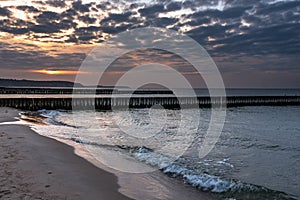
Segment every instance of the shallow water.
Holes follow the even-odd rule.
[[[291,107],[251,107],[231,108],[227,110],[226,120],[223,131],[217,143],[212,151],[202,159],[198,157],[199,151],[207,130],[211,114],[210,109],[200,109],[200,118],[198,110],[188,109],[189,115],[183,115],[180,110],[168,110],[164,111],[158,110],[141,109],[128,112],[123,111],[103,112],[76,112],[52,111],[43,110],[38,112],[47,117],[45,121],[49,126],[35,124],[33,129],[42,135],[85,145],[92,154],[111,167],[118,166],[128,170],[134,166],[134,170],[159,170],[166,174],[167,179],[175,179],[180,182],[189,184],[204,191],[216,194],[218,198],[255,199],[279,199],[300,198],[299,190],[300,186],[300,107]],[[192,121],[199,118],[200,124],[195,128]],[[162,151],[162,147],[174,145],[181,148],[167,148]],[[179,126],[184,127],[178,131]],[[104,159],[107,154],[109,158]]]

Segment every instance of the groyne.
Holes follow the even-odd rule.
[[[197,106],[201,107],[222,106],[226,105],[227,107],[248,106],[277,106],[300,105],[300,96],[230,96],[225,98],[223,97],[199,97],[195,98],[189,97],[181,97],[158,95],[152,97],[147,95],[132,96],[131,98],[125,97],[104,97],[88,98],[80,97],[76,98],[68,97],[51,97],[22,97],[6,98],[5,95],[0,95],[0,107],[10,107],[27,110],[52,109],[58,109],[69,110],[74,109],[83,110],[87,109],[108,110],[112,108],[122,108],[126,107],[135,108],[148,108],[154,105],[160,105],[168,109],[189,108]]]
[[[112,88],[84,88],[86,87],[78,88],[49,88],[27,87],[23,87],[19,88],[11,87],[0,87],[0,95],[15,94],[31,94],[40,95],[38,94],[46,95],[50,95],[75,94],[132,94],[130,93],[137,94],[172,94],[174,93],[170,90],[166,89],[139,89],[132,91],[133,90],[122,88],[124,89]]]

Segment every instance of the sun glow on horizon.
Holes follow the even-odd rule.
[[[48,70],[45,69],[41,70],[33,70],[30,72],[39,73],[50,75],[72,75],[83,74],[87,74],[88,72],[77,71],[65,70]]]

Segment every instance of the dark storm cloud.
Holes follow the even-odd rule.
[[[133,25],[125,24],[123,25],[121,25],[117,27],[105,26],[106,25],[102,26],[101,25],[101,30],[106,33],[112,34],[116,34],[127,30],[131,28],[132,26]]]
[[[146,25],[150,26],[165,27],[169,25],[172,25],[176,23],[180,19],[174,18],[160,17],[162,18],[157,17],[157,18],[152,19],[146,22]]]
[[[129,8],[130,10],[135,9],[139,7],[139,4],[135,3],[132,3]]]
[[[66,6],[65,1],[61,0],[49,0],[45,2],[47,3],[46,4],[50,5],[54,7],[65,7]]]
[[[134,13],[127,11],[128,12],[120,13],[110,13],[108,17],[105,18],[100,21],[100,26],[99,28],[102,32],[110,34],[116,34],[130,29],[133,28],[141,27],[142,25],[140,24],[146,23],[134,16],[133,17]]]
[[[195,2],[193,1],[186,0],[188,1],[184,1],[182,4],[182,8],[189,8],[193,10],[196,10],[197,7]]]
[[[18,6],[16,7],[17,9],[31,13],[36,13],[40,11],[36,8],[32,6],[27,6],[23,5],[25,6]]]
[[[92,4],[83,4],[82,1],[74,1],[72,4],[73,9],[77,11],[83,13],[88,12],[91,10],[89,9]]]
[[[195,19],[190,21],[186,23],[185,24],[185,25],[196,26],[206,24],[212,23],[211,22],[212,19],[208,17],[200,17],[202,18]],[[178,28],[181,28],[179,27],[183,25],[184,24],[179,24]]]
[[[3,20],[0,20],[0,31],[8,33],[20,35],[18,34],[24,34],[29,32],[29,30],[28,26],[32,25],[32,23],[28,22],[18,19],[11,21],[7,19]],[[27,28],[22,28],[25,27]]]
[[[169,11],[176,11],[181,9],[182,7],[182,3],[180,2],[172,2],[168,4],[167,3],[166,10]]]
[[[25,34],[29,32],[29,29],[27,28],[16,28],[6,27],[2,27],[1,26],[0,31],[4,32],[18,35]]]
[[[188,35],[192,36],[193,38],[202,43],[208,37],[224,38],[226,34],[226,30],[228,30],[234,27],[233,25],[224,26],[217,24],[213,26],[208,26],[197,28],[194,29],[188,32]]]
[[[73,19],[76,15],[77,17],[77,12],[75,10],[71,9],[67,9],[67,10],[62,12],[61,15],[62,19],[63,18]]]
[[[233,54],[244,53],[252,55],[271,54],[295,54],[299,53],[300,36],[299,33],[299,18],[297,19],[297,14],[293,10],[299,10],[299,2],[282,2],[269,5],[267,4],[258,3],[251,6],[232,6],[222,11],[220,10],[211,10],[199,11],[187,16],[187,19],[193,19],[185,24],[196,27],[205,24],[209,24],[208,26],[203,26],[194,28],[187,33],[189,35],[208,48],[210,53],[216,55],[224,53],[229,53]],[[215,39],[212,41],[207,41],[208,36]],[[211,24],[212,20],[223,23],[224,24],[217,23]],[[242,20],[249,25],[243,24]],[[210,48],[215,45],[218,47]]]
[[[256,9],[256,14],[262,14],[269,13],[282,12],[293,9],[300,9],[300,1],[292,1],[290,2],[280,2],[268,5],[264,5],[260,4],[260,8],[259,6],[257,10]]]
[[[77,43],[80,41],[74,36],[76,35],[70,35],[72,36],[68,36],[70,37],[63,42],[72,43]]]
[[[4,7],[0,7],[0,16],[10,16],[11,15],[11,11]]]
[[[10,19],[9,22],[6,27],[7,31],[4,32],[16,33],[17,34],[26,33],[30,31],[34,33],[43,33],[47,34],[58,33],[64,30],[71,28],[75,28],[77,24],[74,22],[72,18],[69,18],[64,15],[61,15],[58,13],[50,11],[46,11],[42,12],[38,15],[34,17],[36,21],[35,23],[33,22],[26,22],[22,20]],[[82,20],[86,20],[88,19],[83,16]],[[38,37],[34,36],[32,36],[36,38]],[[25,26],[26,28],[23,27]]]
[[[75,34],[71,38],[73,41],[76,37],[79,42],[80,40],[88,42],[89,41],[92,39],[96,39],[97,37],[97,35],[93,34],[100,31],[101,31],[100,27],[96,26],[91,26],[87,27],[82,27],[75,30]]]
[[[206,18],[220,19],[225,20],[223,19],[237,18],[239,18],[238,19],[244,15],[246,15],[246,11],[252,8],[253,7],[247,6],[249,7],[238,6],[240,7],[236,7],[225,9],[224,11],[216,10],[211,10],[199,11],[197,12],[187,16],[187,18],[196,19],[203,18],[208,17]]]
[[[53,33],[57,33],[61,31],[60,24],[58,23],[46,23],[48,24],[39,25],[35,25],[30,27],[30,31],[34,32],[35,33],[49,33],[47,34]]]
[[[251,0],[253,1],[245,0],[226,0],[226,4],[231,6],[232,7],[238,7],[242,5],[243,6],[255,6],[261,3],[261,2],[265,2],[264,1],[258,0]],[[215,3],[213,4],[218,4],[218,0],[217,0],[213,2]]]
[[[155,5],[139,9],[138,11],[141,15],[149,18],[150,17],[156,17],[159,13],[164,12],[165,8],[163,4],[157,4],[159,5]]]
[[[42,13],[36,17],[35,17],[37,22],[39,23],[43,23],[49,21],[58,20],[60,19],[60,15],[58,13],[50,11],[46,11]]]
[[[95,23],[97,19],[89,16],[87,15],[83,16],[79,16],[78,19],[87,24],[91,24]]]
[[[114,13],[108,14],[110,15],[106,18],[102,20],[103,23],[111,21],[117,22],[117,23],[121,22],[125,22],[129,21],[129,17],[133,14],[130,12],[125,12],[127,13],[115,14]]]
[[[61,29],[65,29],[76,28],[77,24],[77,23],[72,20],[68,19],[64,19],[60,21],[59,20],[59,24],[61,28]]]
[[[110,9],[109,8],[110,5],[111,7],[111,3],[109,2],[101,2],[101,3],[96,5],[96,7],[102,10]]]
[[[249,7],[238,6],[240,7],[235,7],[227,9],[222,12],[219,12],[217,15],[217,17],[222,18],[237,18],[241,17],[247,13],[245,12],[251,8],[253,7],[247,6]]]
[[[224,52],[229,53],[241,53],[254,54],[252,55],[259,54],[257,55],[266,54],[298,54],[300,46],[300,36],[299,34],[300,24],[292,24],[294,25],[287,24],[279,25],[266,28],[258,29],[251,30],[248,34],[241,35],[237,35],[230,38],[223,39],[217,42],[224,44],[224,46],[217,48],[216,51]]]

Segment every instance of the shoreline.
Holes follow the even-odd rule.
[[[36,198],[49,199],[131,199],[118,192],[119,186],[117,177],[113,174],[98,168],[84,159],[78,156],[74,152],[74,148],[60,142],[39,135],[33,132],[28,126],[20,125],[0,125],[0,153],[1,157],[0,172],[1,181],[0,188],[0,199],[14,199],[18,198],[25,199],[32,199]],[[17,110],[8,108],[0,108],[1,117],[0,122],[7,122],[16,121],[15,118],[19,112]]]
[[[29,125],[23,124],[18,124],[19,110],[4,107],[0,109],[0,123],[5,122],[9,123],[0,125],[0,156],[2,157],[0,175],[1,179],[0,190],[0,198],[6,199],[19,198],[24,199],[28,198],[59,199],[103,199],[107,200],[122,199],[170,199],[179,200],[189,197],[189,199],[201,199],[208,200],[215,199],[214,195],[202,192],[188,185],[184,184],[180,181],[169,177],[159,171],[146,174],[128,174],[113,170],[105,166],[86,152],[81,146],[70,144],[53,138],[40,135],[33,130]]]

